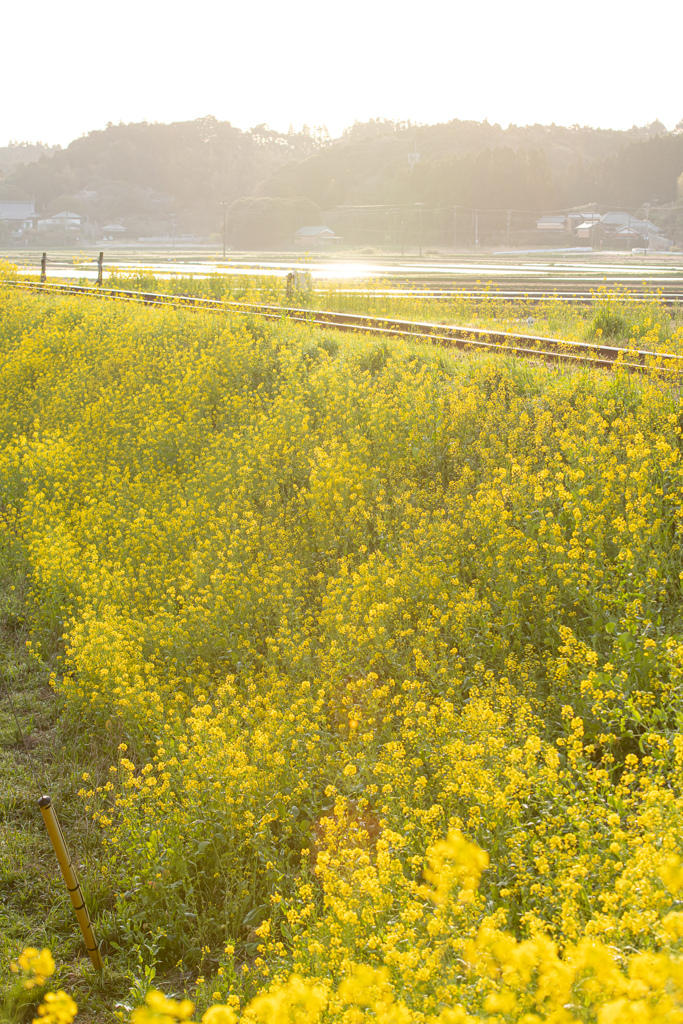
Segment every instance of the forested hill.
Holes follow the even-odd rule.
[[[676,197],[676,180],[683,170],[683,122],[670,134],[660,122],[626,131],[540,125],[503,127],[484,123],[458,121],[432,126],[405,126],[379,121],[355,126],[340,140],[297,163],[286,164],[260,185],[260,194],[274,196],[305,196],[324,208],[341,205],[425,203],[431,206],[465,205],[497,209],[509,207],[521,210],[550,210],[594,202],[622,206],[637,206],[645,202],[671,203]]]
[[[167,124],[138,123],[114,125],[84,135],[56,153],[22,165],[0,179],[0,198],[34,199],[40,212],[48,213],[67,208],[103,225],[109,221],[124,222],[142,231],[163,229],[172,215],[180,230],[214,231],[222,202],[229,203],[252,192],[261,181],[286,162],[298,162],[314,151],[319,142],[307,131],[283,134],[270,130],[264,124],[245,132],[211,116],[192,121]]]
[[[108,223],[120,224],[129,237],[189,232],[204,236],[221,230],[223,209],[228,209],[228,242],[240,247],[291,246],[292,232],[303,223],[318,223],[332,207],[360,205],[405,205],[421,203],[434,210],[457,206],[487,210],[550,211],[594,203],[613,208],[636,209],[646,203],[665,205],[676,201],[676,183],[683,171],[683,121],[671,133],[659,122],[623,131],[550,125],[508,126],[455,120],[430,126],[375,120],[354,126],[333,142],[324,130],[280,133],[261,125],[245,132],[211,116],[188,122],[108,125],[50,153],[26,147],[26,161],[16,162],[21,145],[0,150],[11,156],[0,164],[0,199],[34,199],[40,215],[68,209],[81,214],[93,237]]]
[[[48,156],[62,148],[58,146],[50,146],[40,142],[16,142],[11,142],[6,146],[0,146],[0,181],[4,175],[11,174],[18,165],[34,162],[44,156]]]

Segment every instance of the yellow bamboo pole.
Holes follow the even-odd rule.
[[[85,944],[92,963],[96,970],[102,970],[104,965],[78,880],[69,854],[59,822],[49,796],[42,796],[39,802],[40,809],[74,908],[77,920],[84,938]]]

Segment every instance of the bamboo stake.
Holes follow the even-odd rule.
[[[92,963],[96,970],[102,970],[104,965],[78,880],[69,854],[59,822],[49,796],[42,796],[39,802],[40,809],[74,908],[77,920],[84,938],[85,944]]]

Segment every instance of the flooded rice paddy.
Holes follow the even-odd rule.
[[[174,277],[204,278],[217,275],[285,278],[291,271],[308,272],[314,288],[337,285],[352,290],[380,289],[387,294],[416,290],[436,295],[465,290],[478,291],[490,283],[496,290],[517,294],[526,289],[562,294],[584,293],[601,286],[637,292],[655,289],[678,296],[683,295],[683,254],[578,252],[516,253],[470,253],[430,256],[269,253],[227,253],[225,259],[210,248],[152,249],[113,248],[104,252],[104,281],[111,275],[149,275],[162,280]],[[93,280],[97,279],[97,250],[48,252],[47,279],[56,281],[72,279]],[[39,274],[41,252],[14,250],[0,251],[0,259],[15,265],[22,273]]]

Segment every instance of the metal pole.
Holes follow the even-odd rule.
[[[63,876],[91,961],[96,970],[102,970],[104,966],[92,925],[79,883],[69,855],[60,825],[49,796],[42,796],[39,802],[39,806]]]

